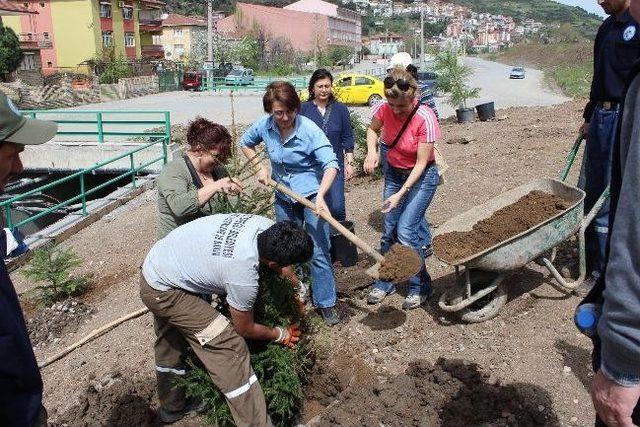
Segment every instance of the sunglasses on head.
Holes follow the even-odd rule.
[[[399,89],[403,91],[407,91],[411,87],[415,88],[415,86],[408,81],[402,78],[396,79],[390,76],[387,76],[384,80],[384,85],[385,89],[390,89],[395,85],[397,85]]]

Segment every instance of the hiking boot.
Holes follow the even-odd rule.
[[[401,309],[408,310],[414,309],[419,307],[427,301],[428,295],[411,294],[406,297]]]
[[[378,304],[382,302],[386,297],[388,295],[394,294],[394,290],[388,293],[384,291],[377,288],[373,288],[369,293],[367,297],[367,303],[370,304]]]
[[[328,307],[324,308],[319,308],[318,310],[327,326],[332,326],[340,322],[340,318],[335,307]]]

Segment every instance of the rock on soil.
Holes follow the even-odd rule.
[[[30,339],[34,347],[44,343],[48,343],[61,338],[66,334],[75,332],[84,320],[88,316],[93,312],[93,308],[74,298],[69,299],[56,303],[27,319],[26,323]]]
[[[446,233],[435,237],[433,241],[434,250],[440,258],[452,264],[459,260],[464,259],[494,246],[531,228],[564,211],[570,207],[570,203],[558,196],[535,190],[524,196],[514,203],[499,210],[489,217],[480,221],[474,225],[471,231]]]
[[[543,388],[529,384],[517,384],[501,385],[499,381],[480,371],[478,365],[464,361],[440,358],[434,365],[423,360],[411,362],[404,373],[375,382],[371,385],[353,384],[337,395],[335,386],[330,381],[327,390],[336,400],[318,420],[309,424],[317,426],[375,426],[379,425],[396,426],[556,426],[560,423],[551,410],[551,398]]]

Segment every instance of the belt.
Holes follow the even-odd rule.
[[[618,107],[619,103],[620,102],[608,101],[603,101],[599,103],[602,107],[602,109],[607,110],[611,110]]]
[[[393,171],[395,173],[397,173],[401,175],[405,178],[409,176],[413,169],[414,168],[409,168],[407,169],[403,168],[399,168],[388,165],[389,169]],[[431,161],[429,162],[428,162],[425,168],[425,171],[434,164],[435,164],[435,161]]]

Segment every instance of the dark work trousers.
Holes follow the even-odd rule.
[[[605,110],[599,103],[595,109],[589,124],[585,153],[585,165],[584,174],[586,195],[584,204],[585,214],[591,210],[602,193],[609,184],[611,176],[611,159],[612,149],[616,135],[616,130],[620,112],[618,105],[609,110]],[[589,270],[598,277],[604,272],[605,250],[607,241],[609,221],[609,201],[607,199],[586,231],[586,241],[587,265]]]

